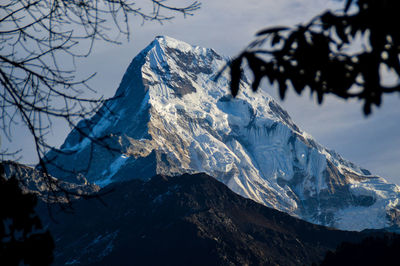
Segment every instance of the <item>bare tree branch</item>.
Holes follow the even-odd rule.
[[[53,147],[47,143],[46,136],[52,128],[54,119],[62,119],[72,128],[77,130],[84,137],[89,139],[94,143],[111,150],[114,149],[106,143],[107,136],[92,136],[84,129],[78,127],[78,121],[91,117],[106,102],[102,97],[96,98],[84,97],[85,92],[94,91],[87,83],[94,75],[79,80],[75,76],[74,60],[78,57],[85,57],[91,53],[95,42],[102,41],[119,44],[119,38],[115,36],[115,31],[129,39],[130,35],[130,21],[134,16],[142,18],[142,22],[151,21],[162,22],[173,18],[172,14],[180,13],[184,16],[192,15],[200,6],[199,1],[189,1],[188,5],[182,7],[170,6],[166,0],[147,0],[141,3],[141,7],[135,0],[93,0],[89,1],[75,0],[7,0],[0,3],[0,117],[1,121],[0,129],[7,138],[11,139],[16,125],[21,124],[27,128],[34,140],[40,167],[44,174],[46,183],[54,197],[61,191],[68,197],[68,192],[64,189],[52,178],[47,173],[45,160],[46,154]],[[2,161],[16,155],[12,152],[5,151],[1,153]]]

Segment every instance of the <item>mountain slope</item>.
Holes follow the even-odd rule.
[[[398,205],[400,188],[345,160],[334,152],[324,148],[296,126],[287,113],[265,92],[251,93],[245,79],[241,85],[243,89],[237,98],[232,99],[229,92],[229,76],[225,72],[216,80],[219,70],[228,62],[213,50],[190,45],[167,37],[157,37],[151,44],[135,57],[126,72],[113,100],[108,101],[91,120],[82,121],[78,127],[91,137],[85,139],[77,130],[73,130],[59,150],[52,150],[48,155],[49,160],[48,169],[55,176],[72,182],[76,177],[70,172],[83,173],[89,181],[104,186],[110,183],[135,178],[149,178],[155,174],[176,175],[187,173],[205,172],[221,181],[238,194],[311,222],[346,229],[356,230],[397,226],[400,222]],[[92,138],[102,138],[112,150],[93,143]],[[67,168],[68,172],[59,169]]]
[[[72,199],[77,199],[81,196],[86,195],[93,195],[101,189],[98,186],[88,183],[84,177],[79,177],[79,182],[67,182],[62,180],[58,180],[54,177],[50,177],[54,182],[49,189],[50,183],[47,182],[43,173],[31,167],[12,161],[2,161],[1,164],[4,169],[6,178],[16,177],[19,182],[20,187],[24,193],[32,193],[38,196],[42,201],[51,202],[65,203],[69,201],[65,193],[70,193],[68,196]]]
[[[176,177],[156,176],[147,182],[136,180],[113,184],[107,187],[104,191],[114,190],[101,198],[106,205],[96,201],[81,200],[74,203],[74,214],[61,213],[54,218],[63,222],[50,224],[50,228],[56,242],[57,248],[55,258],[56,265],[72,264],[83,265],[241,265],[309,265],[322,259],[327,251],[333,249],[342,241],[358,241],[367,234],[354,232],[345,232],[314,225],[292,217],[286,214],[263,206],[251,200],[243,198],[229,190],[226,186],[205,174],[186,175]]]

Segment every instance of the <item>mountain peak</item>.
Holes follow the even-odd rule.
[[[117,97],[108,103],[90,120],[89,135],[95,138],[108,138],[115,151],[110,151],[81,136],[76,129],[70,134],[61,148],[61,153],[54,151],[48,156],[56,166],[49,165],[48,169],[54,176],[66,179],[75,177],[70,172],[82,173],[91,182],[104,186],[110,183],[135,178],[146,179],[156,174],[173,175],[204,172],[223,182],[235,192],[243,196],[311,222],[344,229],[357,230],[382,227],[400,224],[400,208],[397,204],[400,194],[400,188],[374,176],[317,143],[313,138],[298,128],[287,113],[263,89],[254,94],[245,79],[240,83],[241,91],[236,98],[231,98],[229,88],[230,78],[227,70],[215,78],[228,61],[211,49],[193,46],[166,36],[159,36],[132,61],[116,93]],[[69,172],[61,172],[59,168],[70,166]]]
[[[173,38],[168,36],[156,36],[155,39],[138,55],[142,54],[146,57],[149,53],[152,54],[156,54],[161,57],[158,59],[162,59],[165,57],[162,55],[183,54],[193,54],[204,55],[208,53],[207,51],[212,49],[207,48],[203,48],[198,46],[194,46],[182,41]]]
[[[194,48],[195,47],[187,43],[173,38],[168,36],[156,36],[153,42],[157,43],[161,46],[166,47],[168,47],[185,51],[190,50]]]

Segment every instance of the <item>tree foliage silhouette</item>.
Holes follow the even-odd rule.
[[[247,49],[231,62],[231,91],[233,96],[237,95],[245,62],[254,76],[252,84],[252,88],[255,92],[259,87],[262,78],[266,77],[270,83],[278,86],[281,99],[285,99],[285,94],[290,86],[299,94],[307,88],[317,95],[318,103],[322,103],[325,94],[333,94],[344,99],[355,98],[363,101],[363,111],[365,115],[370,115],[372,106],[380,106],[383,94],[388,93],[400,92],[400,84],[388,85],[384,83],[383,76],[385,71],[399,80],[400,76],[400,65],[399,61],[400,45],[400,33],[398,29],[398,12],[400,8],[400,2],[392,0],[375,1],[371,0],[345,0],[343,11],[337,12],[327,11],[315,17],[307,23],[292,27],[279,27],[264,29],[257,34],[257,39],[250,44]]]
[[[21,263],[32,265],[49,265],[53,260],[53,255],[54,243],[49,231],[44,231],[41,222],[34,209],[37,203],[37,199],[36,195],[22,192],[18,180],[14,177],[6,179],[2,162],[0,165],[0,254],[0,261],[2,265],[21,265]]]

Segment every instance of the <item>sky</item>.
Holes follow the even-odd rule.
[[[306,21],[328,8],[338,9],[343,2],[335,0],[224,0],[215,0],[211,1],[201,1],[202,6],[194,15],[184,18],[179,14],[172,20],[161,25],[155,22],[146,22],[143,26],[139,18],[133,20],[130,42],[123,40],[122,46],[97,42],[91,55],[76,62],[78,76],[86,76],[96,72],[96,76],[91,82],[91,86],[98,91],[98,95],[113,96],[126,69],[134,56],[149,44],[157,35],[166,35],[194,45],[213,48],[220,54],[226,56],[236,56],[251,41],[257,31],[267,27],[279,25],[293,25]],[[316,140],[327,148],[335,150],[345,158],[392,182],[400,185],[400,124],[398,120],[400,116],[400,95],[385,96],[382,107],[373,110],[373,114],[367,117],[363,115],[360,101],[346,102],[334,97],[328,97],[322,105],[317,105],[315,100],[310,97],[307,90],[300,97],[292,91],[283,102],[278,99],[276,89],[264,83],[262,89],[267,90],[288,112],[299,127],[313,136]],[[21,129],[14,133],[10,144],[2,135],[3,147],[22,150],[21,162],[31,164],[35,162],[32,139],[27,132]],[[65,124],[55,123],[51,133],[47,140],[55,146],[60,146],[69,132],[69,128]],[[169,1],[175,5],[184,5],[190,1]]]

